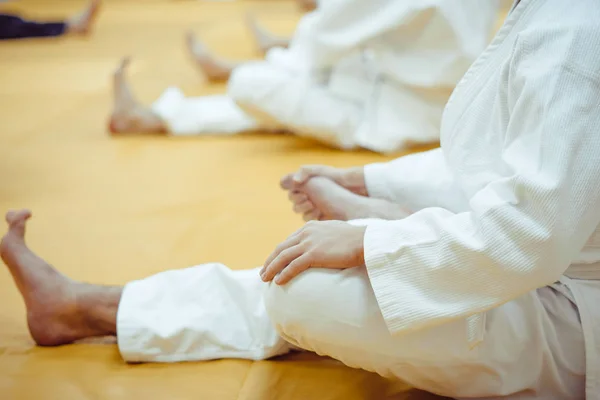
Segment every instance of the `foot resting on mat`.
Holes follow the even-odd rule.
[[[186,35],[186,46],[195,63],[203,72],[210,81],[220,81],[228,79],[232,71],[237,65],[237,64],[217,57],[210,52],[203,43],[196,38],[193,32],[189,31]]]
[[[86,8],[86,9],[66,21],[66,32],[70,34],[81,35],[85,35],[89,34],[94,23],[97,17],[101,2],[100,0],[92,0]]]
[[[163,122],[150,108],[143,105],[135,99],[131,91],[125,76],[126,69],[130,62],[129,58],[124,58],[115,72],[113,76],[113,86],[114,106],[112,114],[110,118],[109,127],[110,131],[114,134],[130,132],[159,133],[166,133],[166,128]]]
[[[114,328],[103,323],[95,315],[106,312],[106,292],[112,292],[118,294],[117,289],[90,285],[74,281],[61,274],[50,265],[33,253],[27,246],[24,239],[26,223],[31,216],[29,210],[7,212],[6,220],[10,228],[0,243],[0,256],[7,266],[25,302],[29,329],[32,337],[39,346],[54,346],[69,343],[84,338],[114,334]],[[96,308],[92,315],[89,311]]]

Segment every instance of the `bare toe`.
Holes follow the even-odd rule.
[[[24,240],[25,228],[27,220],[31,217],[31,211],[24,209],[18,211],[14,210],[9,211],[6,215],[6,220],[9,225],[9,230],[7,235],[14,235]]]
[[[25,209],[20,209],[22,210],[11,210],[7,212],[6,216],[6,220],[9,225],[17,224],[19,223],[23,223],[31,217],[31,213],[29,210]]]

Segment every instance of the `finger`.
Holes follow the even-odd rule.
[[[294,212],[300,214],[304,214],[310,212],[311,212],[316,209],[315,208],[313,203],[309,201],[305,201],[303,202],[294,204],[293,209]]]
[[[291,202],[296,203],[300,203],[304,201],[308,200],[308,196],[304,193],[299,191],[293,190],[288,192],[288,198]]]
[[[294,173],[290,173],[283,176],[280,181],[280,185],[282,189],[286,190],[290,190],[293,186],[293,179]]]
[[[270,264],[268,264],[264,272],[261,276],[262,280],[266,282],[270,281],[279,273],[285,268],[294,260],[299,257],[304,253],[303,249],[300,245],[296,245],[281,252],[273,260]]]
[[[294,184],[298,185],[303,184],[312,177],[317,176],[322,176],[320,175],[326,176],[328,171],[330,167],[319,165],[307,165],[303,166],[294,174],[292,179]]]
[[[298,231],[296,231],[290,236],[276,247],[275,249],[269,256],[265,262],[262,269],[259,273],[262,277],[262,275],[265,271],[267,266],[272,263],[272,262],[279,254],[285,250],[298,244],[300,240],[299,236],[297,235]]]
[[[303,220],[308,222],[309,221],[319,220],[320,219],[322,215],[320,211],[321,210],[315,209],[312,210],[303,214]]]
[[[289,263],[283,270],[275,279],[275,283],[278,285],[282,285],[288,283],[292,279],[302,272],[306,270],[311,267],[311,263],[312,257],[308,253],[304,253]]]

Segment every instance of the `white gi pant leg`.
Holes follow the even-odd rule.
[[[354,268],[342,271],[313,269],[302,274],[286,286],[271,285],[265,299],[268,312],[283,338],[301,348],[337,359],[349,366],[368,370],[389,378],[400,379],[420,389],[455,398],[472,398],[499,399],[511,394],[510,399],[584,399],[585,379],[584,339],[578,314],[567,288],[560,284],[539,289],[488,313],[485,342],[475,349],[469,350],[467,324],[465,320],[458,320],[437,327],[393,337],[388,332],[366,273],[363,269]]]
[[[385,77],[369,77],[369,66],[362,62],[364,54],[357,50],[342,60],[329,72],[304,74],[284,68],[278,60],[276,49],[272,49],[268,61],[247,62],[234,70],[228,83],[228,94],[242,110],[262,123],[281,124],[297,135],[312,138],[330,146],[344,150],[362,148],[381,153],[395,152],[410,144],[419,143],[430,143],[439,139],[439,128],[442,112],[447,100],[447,93],[443,90],[430,90],[423,88],[403,86]]]
[[[342,270],[311,269],[301,274],[284,287],[261,282],[257,270],[232,271],[219,264],[208,264],[177,271],[169,271],[126,285],[119,308],[117,329],[120,351],[126,361],[166,362],[228,358],[262,359],[285,353],[295,346],[337,359],[349,366],[375,372],[383,376],[402,380],[418,388],[450,397],[491,399],[510,394],[512,399],[557,398],[578,400],[584,397],[585,362],[583,336],[577,311],[566,287],[559,285],[539,289],[488,313],[485,342],[473,350],[469,350],[466,320],[460,320],[425,330],[393,337],[388,332],[365,270],[361,268]]]
[[[163,272],[142,280],[132,282],[125,286],[117,315],[117,334],[119,349],[124,359],[129,362],[172,362],[235,358],[259,360],[286,353],[291,348],[277,333],[266,312],[263,300],[263,293],[267,286],[260,278],[257,270],[233,271],[221,264],[207,264],[184,269]]]
[[[309,137],[331,146],[345,150],[349,150],[359,147],[354,136],[363,115],[360,105],[332,95],[328,91],[326,86],[317,84],[314,75],[300,74],[267,62],[247,62],[233,71],[228,83],[228,94],[238,106],[262,124],[281,124],[299,136]]]
[[[166,90],[152,106],[152,110],[161,118],[167,127],[168,132],[173,135],[180,136],[205,135],[230,135],[254,130],[263,129],[262,125],[242,111],[228,95],[218,95],[195,97],[186,97],[180,89],[171,87]]]

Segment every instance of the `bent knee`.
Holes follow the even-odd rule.
[[[228,81],[227,89],[228,95],[232,97],[236,102],[247,102],[251,103],[271,92],[273,87],[277,87],[283,84],[284,77],[287,78],[286,74],[279,68],[275,67],[264,61],[256,61],[254,62],[248,62],[241,65],[233,70]]]
[[[379,317],[380,312],[366,273],[362,268],[353,268],[345,270],[311,269],[304,272],[285,285],[281,286],[271,283],[265,294],[264,300],[268,314],[278,331],[286,336],[295,336],[299,331],[308,334],[335,327],[351,326],[355,327],[362,326],[374,316]]]
[[[310,285],[316,280],[322,286],[322,280],[327,278],[320,276],[316,276],[311,269],[302,273],[286,285],[278,285],[273,282],[270,283],[264,298],[266,308],[273,322],[277,325],[281,325],[302,319],[308,315],[311,315],[313,310],[318,307],[320,299],[318,294]]]

